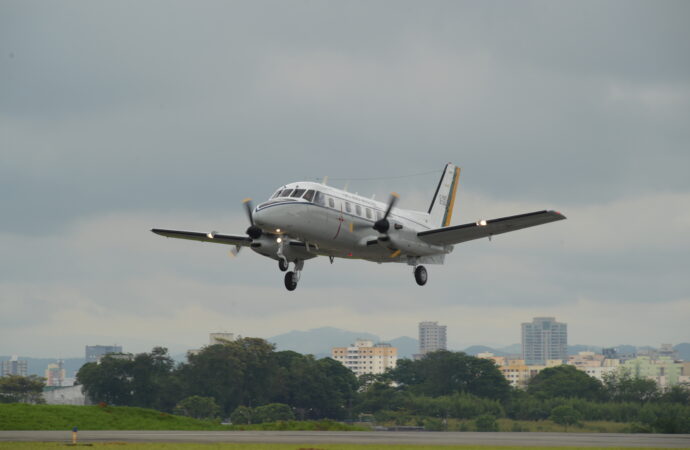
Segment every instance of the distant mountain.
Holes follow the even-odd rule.
[[[268,338],[267,341],[276,344],[277,350],[290,350],[305,354],[313,354],[316,358],[330,356],[332,347],[344,347],[349,346],[355,342],[357,338],[371,340],[375,343],[381,342],[379,336],[364,332],[354,332],[331,327],[322,327],[305,331],[299,331],[295,330],[287,333]]]
[[[397,348],[397,354],[398,358],[403,358],[412,359],[413,355],[419,352],[419,340],[406,336],[402,336],[388,341],[392,346]]]
[[[678,352],[678,356],[681,360],[686,361],[690,361],[690,343],[682,343],[672,347]]]
[[[568,355],[576,355],[580,352],[585,351],[589,351],[597,353],[601,353],[602,348],[597,346],[593,346],[581,345],[577,344],[575,345],[568,345],[567,347],[567,351]]]
[[[28,375],[37,375],[43,377],[45,376],[45,371],[48,365],[57,362],[57,359],[51,358],[35,358],[19,356],[19,360],[27,361],[27,369]],[[63,361],[63,366],[66,371],[66,376],[69,378],[73,378],[81,367],[85,362],[85,358],[65,358]],[[0,356],[0,361],[10,360],[10,356]]]

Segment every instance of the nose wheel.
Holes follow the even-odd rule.
[[[283,272],[286,272],[288,269],[288,261],[285,259],[279,259],[278,264],[279,270]]]
[[[414,276],[416,281],[418,285],[422,286],[426,284],[428,276],[427,271],[424,266],[419,265],[415,268],[414,272]]]

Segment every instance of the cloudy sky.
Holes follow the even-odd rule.
[[[374,333],[386,338],[416,336],[418,320],[437,320],[448,326],[449,346],[459,349],[471,344],[506,345],[520,341],[520,323],[536,316],[553,316],[569,325],[569,342],[596,345],[677,343],[690,340],[690,3],[683,1],[478,2],[331,1],[0,1],[0,355],[81,356],[84,344],[123,344],[126,351],[141,352],[162,344],[175,352],[204,345],[210,330],[262,337],[323,326]],[[226,247],[160,238],[148,232],[151,227],[242,233],[247,226],[241,205],[242,198],[266,199],[279,184],[329,176],[331,184],[383,199],[392,189],[401,193],[401,207],[426,209],[444,164],[450,161],[462,167],[454,224],[544,209],[559,209],[569,220],[458,246],[443,266],[429,266],[429,285],[417,287],[408,266],[321,259],[307,261],[298,290],[287,293],[275,262],[246,250],[232,260]]]

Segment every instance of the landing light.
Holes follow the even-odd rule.
[[[276,233],[280,233],[281,231],[280,227],[279,229],[278,227],[276,230]]]
[[[282,242],[282,238],[278,237],[276,240],[277,243],[281,243]]]
[[[211,233],[207,233],[207,237],[210,239],[213,239],[215,235],[215,233],[213,232],[209,232]]]
[[[477,225],[480,226],[485,226],[487,225],[487,221],[485,220],[481,220],[477,222]]]

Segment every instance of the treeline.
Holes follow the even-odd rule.
[[[83,385],[84,391],[93,401],[122,406],[140,406],[173,413],[179,404],[184,411],[184,400],[193,397],[207,399],[207,408],[213,410],[216,406],[223,417],[228,417],[240,406],[251,408],[276,403],[288,405],[299,420],[324,418],[347,419],[359,385],[353,373],[338,362],[329,358],[320,359],[290,351],[276,352],[272,344],[258,338],[245,338],[205,347],[197,354],[190,354],[186,363],[176,365],[164,348],[155,348],[149,353],[138,354],[131,359],[122,358],[117,355],[109,355],[101,359],[100,363],[87,363],[77,373],[77,382]]]
[[[536,420],[550,419],[567,426],[583,420],[603,420],[632,423],[635,431],[690,433],[690,389],[678,385],[667,391],[661,391],[653,381],[633,377],[623,372],[609,377],[603,383],[568,365],[545,369],[532,379],[526,391],[513,389],[493,361],[473,357],[457,352],[440,351],[428,354],[421,360],[399,360],[396,368],[378,376],[363,376],[358,380],[350,370],[330,358],[317,359],[289,351],[277,352],[271,344],[256,338],[245,339],[205,347],[199,354],[189,355],[188,362],[176,365],[163,347],[127,359],[107,355],[100,363],[85,364],[79,371],[77,379],[92,400],[116,405],[146,407],[198,417],[218,415],[232,418],[233,422],[252,423],[259,421],[326,418],[339,420],[371,417],[380,422],[391,422],[401,425],[428,425],[440,429],[450,419],[475,419],[488,429],[495,428],[495,419]]]

